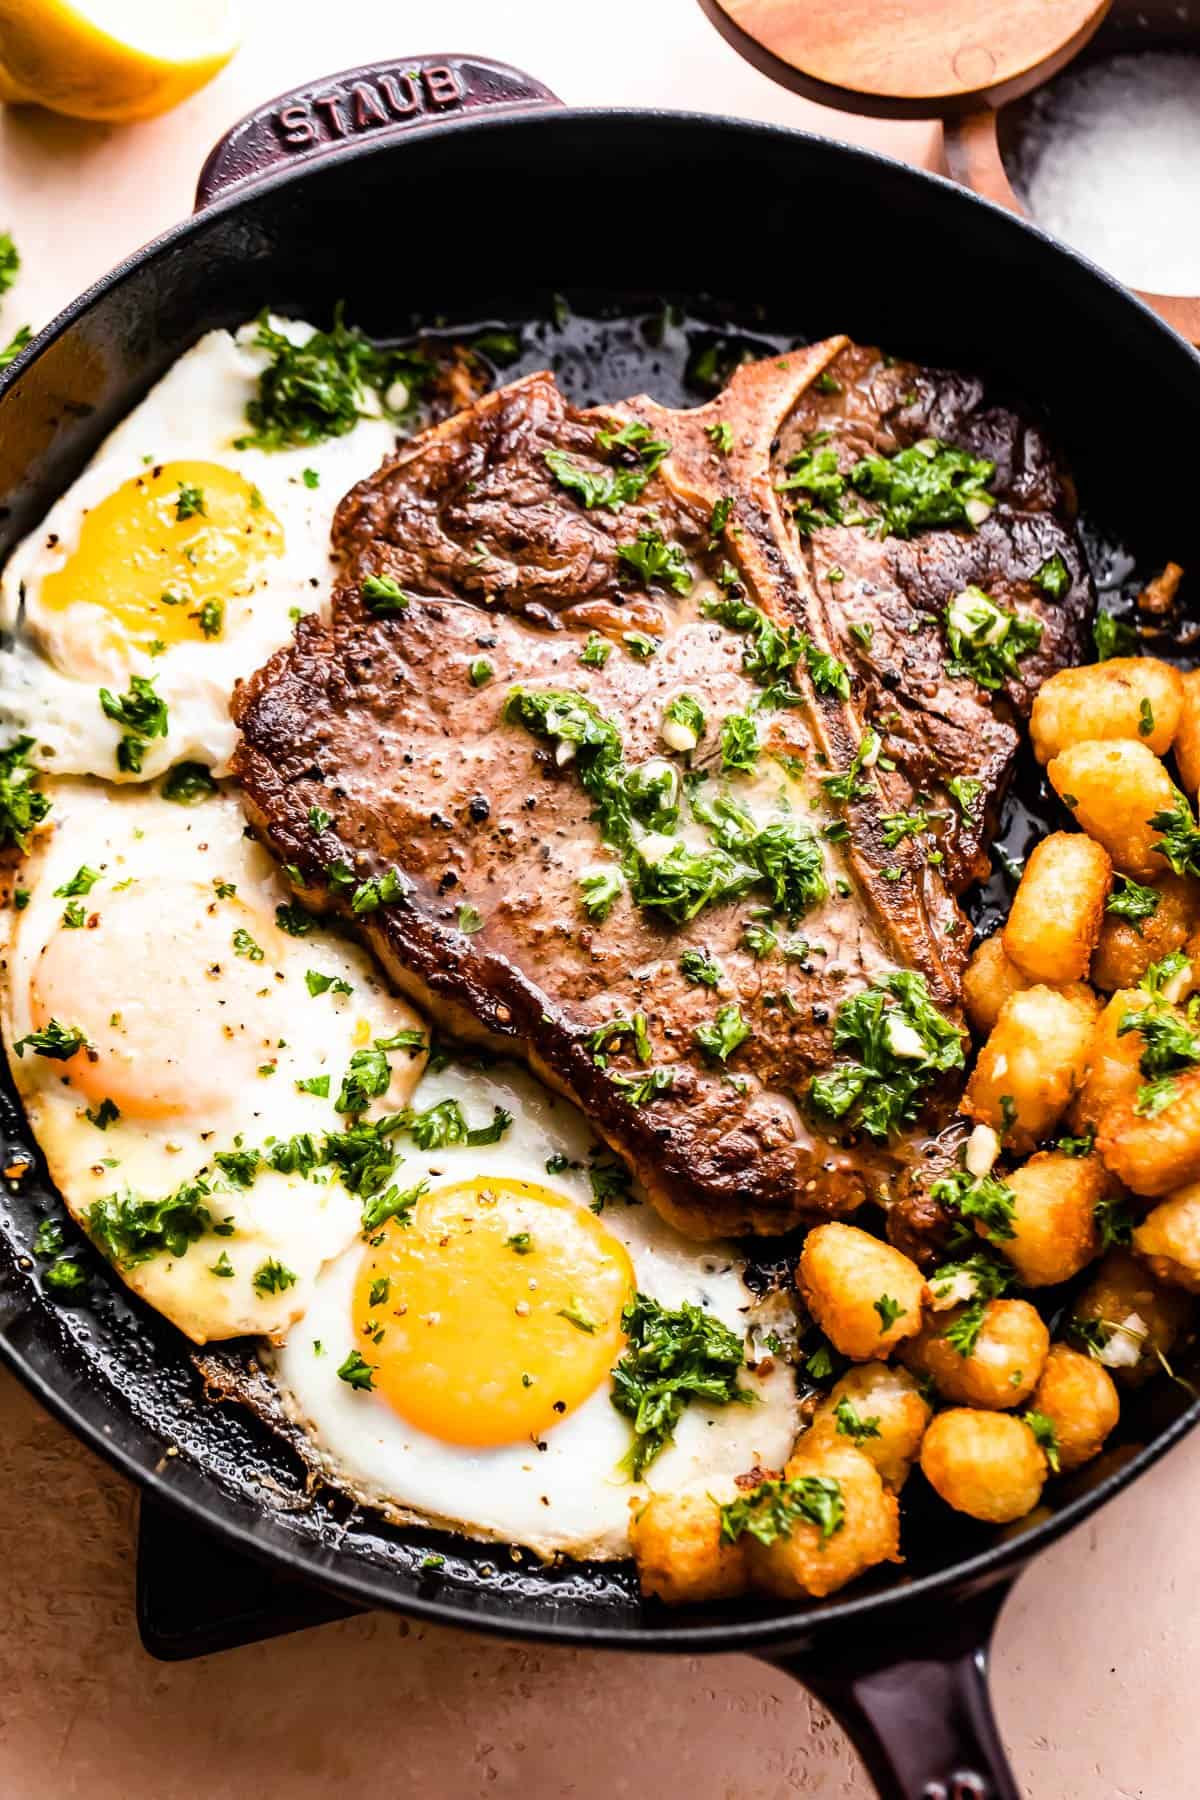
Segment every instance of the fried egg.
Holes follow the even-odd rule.
[[[245,326],[235,335],[217,330],[198,340],[108,437],[89,466],[12,556],[0,582],[0,631],[13,638],[0,661],[0,731],[33,737],[32,760],[56,774],[89,774],[115,781],[149,780],[180,760],[199,761],[224,775],[236,740],[227,704],[235,682],[253,671],[290,636],[297,615],[316,608],[328,592],[333,567],[328,546],[331,517],[343,493],[375,467],[394,445],[394,429],[383,417],[363,418],[349,434],[299,448],[268,452],[235,444],[248,430],[245,411],[269,354],[252,342],[257,327]],[[153,684],[140,697],[167,709],[154,731],[133,729],[120,712],[123,699],[138,701],[137,682]],[[275,321],[298,344],[312,333],[308,325]],[[121,740],[138,740],[132,756]]]
[[[128,1284],[197,1342],[247,1333],[281,1334],[308,1304],[317,1274],[361,1229],[362,1204],[330,1165],[304,1171],[305,1153],[272,1155],[273,1147],[345,1129],[349,1119],[336,1104],[356,1053],[378,1080],[363,1117],[404,1106],[423,1066],[426,1035],[418,1015],[385,989],[368,954],[295,908],[270,856],[248,837],[236,796],[223,791],[192,805],[172,804],[150,790],[70,780],[47,784],[53,824],[19,872],[26,903],[12,920],[3,973],[3,1032],[14,1078],[50,1171],[70,1211],[109,1255]],[[136,1234],[146,1209],[182,1195],[180,1217],[212,1221],[194,1240],[148,1253]]]
[[[636,1292],[670,1310],[691,1302],[745,1339],[774,1321],[775,1302],[754,1300],[734,1249],[686,1242],[640,1201],[574,1107],[510,1064],[485,1070],[453,1065],[424,1077],[411,1105],[420,1110],[455,1101],[465,1118],[486,1117],[498,1106],[513,1119],[500,1141],[484,1150],[464,1143],[437,1150],[408,1149],[396,1180],[415,1196],[408,1214],[360,1235],[316,1280],[305,1314],[266,1362],[287,1414],[308,1439],[316,1465],[359,1500],[401,1518],[433,1521],[479,1537],[526,1545],[542,1556],[627,1556],[630,1507],[650,1490],[784,1464],[800,1424],[791,1366],[767,1355],[739,1375],[751,1404],[686,1405],[669,1442],[636,1483],[628,1473],[634,1426],[613,1404],[613,1371],[625,1347],[621,1311]],[[596,1190],[610,1195],[597,1215]]]

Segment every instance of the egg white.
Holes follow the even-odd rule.
[[[80,1224],[95,1201],[126,1187],[159,1199],[212,1166],[213,1152],[345,1127],[333,1104],[354,1049],[423,1024],[407,1003],[388,993],[366,951],[321,926],[298,938],[277,927],[274,910],[290,896],[269,855],[247,836],[237,797],[225,791],[190,807],[169,803],[153,791],[81,781],[46,783],[53,827],[20,870],[29,904],[10,918],[10,940],[0,966],[0,1018],[13,1076],[56,1185]],[[307,1179],[263,1167],[246,1189],[215,1176],[211,1212],[233,1224],[231,1236],[204,1235],[179,1258],[162,1253],[120,1273],[139,1294],[198,1342],[247,1333],[279,1333],[304,1310],[320,1267],[357,1235],[363,1203],[326,1169]],[[13,1049],[35,1026],[31,995],[63,948],[85,972],[54,1013],[63,1025],[88,1025],[88,1037],[134,1048],[120,1073],[152,1095],[163,1083],[184,1102],[166,1117],[139,1116],[133,1107],[101,1130],[86,1115],[98,1110],[57,1061]],[[370,1110],[405,1105],[425,1058],[402,1049],[391,1054],[392,1085]],[[53,891],[68,884],[82,864],[100,872],[81,904],[89,922],[74,930],[63,923],[67,900]],[[253,1276],[272,1257],[297,1276],[286,1292],[256,1291]],[[308,970],[345,980],[353,992],[309,994]],[[128,907],[138,908],[136,941],[108,940]],[[261,963],[235,953],[232,934],[241,927],[263,952]],[[329,1097],[299,1091],[296,1082],[329,1077]],[[232,1278],[211,1273],[222,1251],[234,1268]],[[107,1088],[104,1057],[93,1066],[98,1093]],[[215,883],[234,884],[236,895],[219,898]]]
[[[394,445],[395,430],[383,417],[363,417],[349,434],[289,450],[234,449],[234,441],[249,430],[244,412],[269,353],[253,345],[254,324],[233,334],[220,330],[206,334],[170,369],[104,442],[90,464],[14,552],[0,580],[0,631],[13,641],[0,655],[0,735],[25,734],[34,738],[33,762],[57,774],[92,774],[112,781],[149,780],[180,760],[195,760],[225,774],[237,738],[227,705],[235,683],[261,665],[291,635],[295,614],[317,609],[328,594],[334,566],[328,544],[333,511],[350,486],[374,470]],[[156,462],[214,462],[245,477],[284,530],[284,552],[251,565],[252,593],[227,609],[221,636],[170,643],[158,657],[128,639],[112,645],[113,623],[101,607],[81,602],[56,610],[41,604],[42,584],[70,560],[89,510]],[[115,761],[122,728],[102,712],[98,697],[101,686],[120,696],[134,674],[152,679],[169,712],[167,734],[147,742],[141,772],[122,772]],[[299,343],[312,333],[306,323],[273,321]],[[313,471],[319,485],[306,484],[304,471]]]
[[[346,1354],[362,1343],[353,1330],[352,1296],[364,1246],[360,1240],[346,1249],[317,1279],[304,1316],[264,1361],[288,1415],[310,1441],[314,1459],[328,1477],[360,1500],[402,1519],[423,1519],[480,1537],[523,1545],[545,1558],[559,1554],[606,1559],[628,1556],[630,1507],[649,1490],[677,1488],[698,1477],[720,1480],[756,1466],[782,1466],[800,1426],[794,1379],[789,1364],[772,1358],[740,1378],[758,1398],[755,1406],[687,1406],[670,1445],[650,1467],[642,1484],[633,1484],[619,1466],[633,1439],[630,1425],[612,1406],[608,1382],[534,1442],[482,1449],[444,1442],[403,1420],[377,1392],[351,1388],[336,1373]],[[594,1199],[587,1168],[599,1149],[582,1113],[514,1066],[502,1063],[484,1071],[455,1064],[423,1078],[412,1101],[419,1108],[453,1096],[470,1119],[487,1118],[496,1104],[510,1112],[514,1122],[499,1144],[483,1149],[462,1146],[426,1153],[406,1150],[400,1178],[406,1187],[424,1178],[435,1188],[483,1176],[512,1178],[555,1190],[585,1209]],[[760,1306],[741,1278],[741,1262],[731,1247],[692,1244],[672,1231],[648,1205],[609,1201],[602,1221],[628,1252],[639,1290],[669,1308],[693,1301],[742,1335],[773,1312],[772,1302]],[[547,1173],[546,1162],[558,1153],[579,1166]]]

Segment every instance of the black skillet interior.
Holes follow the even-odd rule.
[[[204,329],[240,322],[264,305],[324,320],[342,298],[350,318],[381,338],[404,338],[422,321],[458,334],[481,323],[522,326],[523,350],[504,376],[550,363],[574,400],[593,401],[647,391],[668,404],[695,404],[706,371],[730,339],[756,352],[841,330],[919,359],[973,370],[1046,415],[1080,481],[1096,578],[1108,605],[1127,609],[1138,578],[1171,558],[1194,567],[1199,525],[1186,433],[1200,400],[1200,366],[1192,353],[1120,289],[1022,224],[945,184],[830,142],[734,122],[674,115],[557,112],[426,130],[393,147],[363,144],[293,180],[272,180],[182,228],[84,298],[28,368],[0,385],[0,561],[73,478],[104,433]],[[88,1304],[65,1309],[41,1294],[28,1251],[40,1215],[61,1210],[38,1165],[0,1199],[0,1347],[43,1399],[125,1469],[252,1550],[361,1601],[494,1628],[667,1649],[792,1641],[930,1589],[959,1586],[1033,1550],[1160,1450],[1190,1422],[1189,1394],[1164,1382],[1122,1421],[1120,1449],[1086,1491],[1050,1495],[1051,1517],[1014,1542],[922,1503],[919,1478],[906,1495],[905,1570],[801,1614],[740,1610],[678,1622],[642,1608],[627,1570],[580,1566],[548,1571],[503,1550],[390,1527],[333,1496],[311,1501],[294,1454],[239,1408],[209,1405],[182,1338],[97,1269]],[[1018,857],[1051,817],[1035,772],[1022,771],[1004,833]],[[29,1134],[7,1086],[0,1099],[6,1168],[30,1154]],[[976,906],[986,926],[1005,899],[1003,868]],[[447,1559],[435,1572],[419,1566],[432,1549]]]

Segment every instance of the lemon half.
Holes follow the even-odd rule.
[[[12,104],[35,104],[82,119],[121,123],[151,117],[169,109],[207,83],[232,57],[240,40],[237,0],[0,0],[0,100]]]

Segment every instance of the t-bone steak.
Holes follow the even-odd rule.
[[[920,1149],[953,1118],[961,1086],[959,988],[971,935],[956,898],[989,867],[985,847],[1036,685],[1079,655],[1092,600],[1071,485],[1041,432],[966,377],[907,364],[839,337],[740,368],[710,405],[677,413],[643,397],[587,411],[571,408],[548,373],[518,379],[415,438],[340,503],[333,531],[341,566],[328,619],[314,614],[234,698],[242,736],[235,766],[250,819],[310,907],[342,913],[366,938],[392,978],[453,1036],[523,1057],[545,1081],[575,1099],[671,1223],[696,1238],[770,1232],[891,1198]]]

